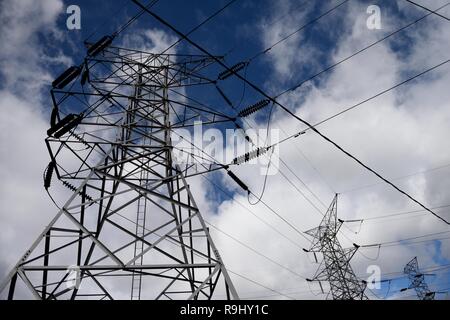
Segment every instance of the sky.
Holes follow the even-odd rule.
[[[450,286],[448,226],[390,187],[313,132],[308,132],[279,146],[280,172],[268,176],[262,204],[250,205],[246,195],[223,173],[193,178],[189,181],[195,198],[205,219],[214,225],[211,232],[227,267],[233,272],[232,279],[242,298],[299,299],[327,299],[316,284],[308,284],[304,278],[311,278],[320,265],[313,263],[313,257],[302,250],[310,245],[296,230],[306,231],[317,226],[335,194],[339,193],[338,216],[345,220],[365,220],[345,223],[338,238],[344,247],[395,242],[381,247],[360,248],[351,261],[355,272],[362,280],[368,277],[367,267],[380,267],[382,279],[396,278],[367,293],[370,298],[415,299],[414,291],[398,292],[409,283],[403,276],[403,266],[417,255],[421,267],[434,273],[426,278],[431,290],[447,291]],[[116,30],[139,11],[131,1],[64,1],[60,0],[20,1],[5,0],[0,3],[0,108],[5,111],[0,119],[1,136],[0,171],[0,222],[4,230],[0,235],[0,278],[5,275],[57,212],[43,188],[42,173],[49,160],[44,141],[51,111],[50,84],[64,69],[81,62],[85,54],[84,41],[94,41]],[[395,31],[424,16],[427,12],[405,1],[366,1],[350,0],[311,24],[307,24],[343,1],[307,1],[295,0],[267,1],[237,0],[218,16],[194,32],[190,38],[213,54],[223,56],[228,66],[253,58],[245,71],[245,77],[270,95],[275,96]],[[448,146],[450,116],[449,63],[444,65],[318,126],[320,131],[371,167],[446,219],[450,221],[450,152]],[[303,120],[316,123],[387,89],[448,59],[450,33],[447,20],[432,14],[426,18],[338,65],[298,88],[276,99]],[[115,39],[116,44],[160,52],[178,39],[177,35],[149,15],[145,14]],[[224,1],[160,1],[151,8],[185,34],[228,2]],[[234,77],[223,84],[223,90],[242,107],[260,100],[262,96]],[[270,120],[271,129],[279,129],[282,138],[305,129],[304,125],[279,108],[274,107]],[[245,164],[232,169],[255,194],[260,194],[265,180],[258,165]],[[215,91],[187,90],[187,94],[232,114]],[[68,30],[66,8],[73,3],[81,8],[81,30]],[[265,129],[269,114],[267,110],[252,115],[242,126]],[[369,5],[378,5],[381,15],[381,29],[368,29]],[[173,49],[175,53],[200,54],[193,46],[183,41]],[[445,1],[417,0],[421,4],[434,10],[444,5]],[[306,24],[304,28],[265,53],[257,55]],[[68,190],[55,191],[61,201],[69,196]],[[292,224],[296,231],[274,214],[264,203]],[[450,7],[438,11],[445,16],[450,16]],[[399,241],[429,234],[434,235],[413,240]],[[436,298],[447,299],[446,293],[439,293]],[[412,211],[408,214],[390,215]]]

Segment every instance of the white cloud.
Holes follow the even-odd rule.
[[[62,69],[74,63],[71,58],[56,50],[56,54],[48,54],[49,40],[52,45],[71,45],[70,39],[62,39],[56,25],[59,14],[63,12],[63,3],[59,1],[45,1],[37,3],[2,2],[1,24],[7,26],[0,31],[0,39],[6,44],[1,53],[1,75],[4,80],[0,96],[0,106],[5,114],[0,120],[2,151],[0,156],[2,185],[0,195],[1,208],[0,215],[0,222],[4,227],[4,231],[0,237],[0,274],[1,280],[30,246],[36,238],[55,215],[57,210],[51,202],[43,187],[43,171],[49,160],[47,149],[44,142],[45,133],[49,126],[49,115],[51,108],[50,96],[47,90],[49,83],[56,77],[50,67],[56,66]],[[153,52],[160,52],[174,42],[174,38],[157,29],[142,30],[142,36],[130,35],[120,39],[124,46]],[[111,289],[117,297],[125,299],[129,297],[129,278],[125,286],[107,280],[103,284]],[[69,198],[70,191],[53,182],[50,191],[58,204]],[[106,234],[106,239],[111,247],[118,247],[124,240],[110,229]],[[22,288],[18,288],[15,296],[20,298],[29,297]],[[69,167],[74,164],[73,160],[69,163],[64,163]],[[62,257],[55,257],[56,261]],[[136,214],[133,210],[132,217]]]
[[[39,42],[39,36],[44,37],[48,40],[59,41],[61,37],[61,33],[56,26],[56,19],[63,9],[63,2],[59,0],[53,0],[37,1],[27,0],[25,1],[4,1],[0,4],[1,8],[0,13],[0,20],[3,26],[0,32],[0,40],[3,44],[0,54],[0,67],[2,75],[4,79],[3,87],[19,95],[33,97],[39,96],[41,88],[53,80],[48,70],[49,66],[55,63],[63,63],[67,65],[71,63],[71,60],[60,52],[50,57]]]
[[[9,27],[0,30],[0,41],[8,44],[0,53],[2,74],[5,79],[4,90],[0,92],[0,104],[5,116],[0,119],[1,136],[0,175],[2,179],[0,223],[7,228],[0,238],[0,275],[17,259],[55,213],[42,187],[42,171],[48,159],[42,140],[47,126],[47,109],[40,101],[48,101],[48,96],[40,94],[43,86],[53,79],[48,70],[48,64],[58,63],[68,65],[72,61],[64,55],[44,56],[36,34],[44,29],[58,39],[55,22],[62,9],[62,1],[41,1],[43,2],[4,1],[1,5],[0,23]],[[320,130],[386,176],[395,177],[437,166],[450,162],[450,154],[446,147],[446,139],[449,135],[449,80],[448,66],[428,76],[367,104],[321,126]],[[284,96],[282,102],[302,117],[313,123],[400,81],[408,71],[418,72],[444,58],[449,48],[449,32],[445,24],[434,18],[409,31],[414,40],[410,54],[402,58],[386,42],[336,68],[317,87],[310,84],[290,95]],[[233,201],[225,201],[217,208],[207,195],[212,186],[200,177],[190,181],[196,200],[207,220],[300,275],[311,278],[318,266],[300,248],[308,246],[306,241],[261,204],[250,206],[244,194],[236,194]],[[316,192],[327,206],[334,194],[299,152],[303,152],[328,183],[338,192],[378,181],[311,132],[283,145],[280,156]],[[305,281],[243,247],[211,228],[214,238],[228,268],[296,298],[324,298],[312,295]],[[339,213],[342,218],[372,217],[382,214],[418,208],[384,184],[375,187],[342,194],[339,201]],[[280,175],[270,176],[263,200],[302,231],[315,227],[320,221],[320,216]],[[388,223],[363,223],[359,235],[352,235],[348,229],[342,229],[353,241],[363,244],[400,239],[447,229],[438,220],[428,215],[419,218],[392,221]],[[389,247],[381,251],[379,259],[374,262],[356,254],[353,264],[358,274],[363,275],[368,264],[379,264],[384,272],[401,272],[404,265],[415,255],[419,256],[421,266],[436,265],[434,246],[422,244],[414,246]],[[268,60],[273,64],[275,75],[288,80],[317,51],[313,44],[303,45],[303,38],[300,34],[272,51]],[[336,61],[380,36],[380,32],[372,32],[365,28],[365,7],[357,4],[340,19],[352,31],[342,35],[330,59]],[[449,204],[449,179],[439,179],[441,174],[412,176],[397,183],[429,206]],[[123,39],[124,44],[159,51],[173,42],[173,38],[158,30],[148,30],[142,36],[130,35]],[[262,42],[266,46],[297,27],[299,14],[269,28],[263,28]],[[244,166],[232,169],[258,194],[262,183],[258,167]],[[274,294],[232,274],[241,296],[264,296]],[[274,127],[281,127],[289,133],[298,131],[302,126],[278,110],[274,116]],[[291,239],[296,246],[253,217],[241,204]],[[448,259],[450,250],[448,241],[443,241],[440,254]],[[280,6],[285,13],[291,8],[290,2],[284,0]],[[223,182],[230,190],[235,186],[226,175]],[[294,176],[284,168],[284,172],[306,193]],[[366,256],[375,257],[376,250],[363,249]],[[385,29],[397,25],[388,20]],[[322,28],[320,32],[337,32],[331,29]],[[351,242],[342,237],[342,243],[348,246]],[[319,208],[326,209],[314,200]],[[443,170],[442,177],[449,173]]]
[[[121,41],[121,45],[126,48],[140,50],[147,52],[154,53],[158,53],[163,51],[173,44],[177,39],[174,37],[161,30],[155,28],[153,29],[141,30],[131,33],[125,34]],[[172,48],[165,53],[174,53],[176,48]]]
[[[291,71],[295,68],[298,72],[303,69],[305,65],[310,63],[312,57],[317,53],[317,49],[306,42],[302,32],[297,33],[294,35],[290,36],[292,32],[296,30],[302,25],[306,24],[309,20],[307,15],[313,5],[306,6],[301,10],[297,9],[294,13],[292,11],[295,4],[290,1],[282,1],[271,4],[273,11],[277,13],[273,19],[268,21],[262,20],[259,26],[261,33],[262,48],[266,49],[270,47],[275,43],[284,38],[289,36],[288,39],[278,44],[270,50],[268,55],[264,57],[273,65],[277,79],[287,81],[291,80],[294,75]],[[283,16],[283,20],[278,20],[279,16]],[[291,48],[297,48],[294,50]]]
[[[7,268],[11,268],[54,214],[54,209],[50,203],[43,187],[42,173],[48,161],[48,157],[43,138],[48,125],[47,114],[51,108],[42,102],[48,99],[43,97],[42,88],[54,79],[48,69],[51,64],[71,64],[71,59],[60,53],[53,56],[48,55],[39,41],[39,36],[54,40],[59,37],[55,23],[58,16],[62,11],[63,3],[58,0],[47,0],[45,1],[2,1],[0,12],[0,40],[2,44],[0,55],[0,74],[3,80],[0,95],[0,107],[4,113],[0,120],[2,149],[0,156],[2,184],[0,195],[1,208],[0,213],[0,222],[6,231],[2,233],[0,242],[1,262],[0,273],[3,278]]]
[[[321,131],[386,177],[396,177],[450,163],[450,153],[445,146],[449,133],[449,92],[445,89],[450,79],[447,65],[428,75],[345,114],[320,126]],[[279,100],[301,117],[314,123],[398,83],[413,73],[418,73],[444,60],[450,47],[448,30],[444,21],[434,18],[429,18],[406,32],[415,39],[411,45],[412,49],[408,55],[401,55],[385,42],[335,68],[325,76],[319,86],[309,85]],[[281,146],[281,156],[291,167],[327,205],[331,201],[333,193],[299,154],[297,148],[307,155],[314,166],[338,192],[380,181],[313,133],[309,133]],[[306,255],[277,234],[250,216],[238,203],[226,201],[219,208],[219,215],[212,219],[218,227],[302,275],[311,277],[317,266],[312,266]],[[279,289],[295,287],[304,291],[306,283],[259,257],[218,232],[214,232],[227,266],[267,285]],[[345,219],[364,218],[400,211],[419,209],[415,204],[388,186],[380,185],[355,192],[341,194],[339,202],[339,216]],[[369,244],[400,239],[445,230],[446,226],[433,216],[424,214],[420,218],[395,220],[377,224],[366,222],[358,235],[353,235],[345,227],[342,231],[353,241],[360,244]],[[317,226],[321,218],[279,174],[270,178],[264,200],[302,231]],[[350,32],[343,35],[335,47],[331,60],[335,62],[381,37],[384,32],[390,32],[414,19],[396,20],[385,11],[384,29],[380,32],[367,30],[365,23],[366,13],[364,5],[354,3],[340,22],[350,24]],[[379,264],[383,272],[402,272],[404,265],[417,254],[421,267],[439,264],[433,245],[424,243],[419,245],[385,247],[376,261],[370,261],[357,254],[352,262],[358,275],[364,275],[366,265]],[[428,206],[449,204],[447,169],[437,174],[417,175],[397,181],[398,185]],[[305,50],[299,39],[283,45],[278,54],[272,51],[269,58],[276,72],[291,79],[297,70],[295,60],[303,58],[299,50]],[[251,207],[243,195],[236,195],[234,199],[244,204],[254,212],[304,247],[307,243],[267,210],[262,204]],[[258,176],[259,168],[245,165],[234,169],[256,194],[261,188],[263,177]],[[275,114],[274,128],[282,128],[290,134],[303,127],[280,111]],[[264,32],[261,40],[267,44],[284,28],[275,25]],[[243,292],[258,290],[262,293],[268,291],[233,276]],[[448,241],[443,240],[440,256],[449,259]],[[368,257],[376,257],[376,250],[361,249]],[[283,169],[302,191],[307,192],[287,170]],[[351,241],[341,237],[342,244],[350,247]],[[311,295],[293,295],[298,298],[317,298]],[[288,20],[287,29],[294,29]],[[397,42],[401,34],[390,41]],[[348,225],[357,231],[358,225]],[[448,220],[450,215],[442,213]]]

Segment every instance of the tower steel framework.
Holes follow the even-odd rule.
[[[319,268],[313,278],[307,281],[317,281],[323,291],[322,282],[329,282],[331,295],[334,300],[363,300],[368,299],[364,292],[366,287],[366,283],[358,279],[350,265],[350,261],[358,249],[357,245],[351,248],[343,249],[337,238],[338,233],[343,221],[337,218],[337,201],[338,197],[336,194],[322,221],[319,226],[306,232],[309,236],[313,237],[312,243],[310,249],[305,251],[314,253],[317,262],[317,253],[323,254],[323,260]]]
[[[428,286],[425,280],[425,274],[421,273],[419,269],[417,257],[415,257],[410,261],[408,262],[404,268],[404,273],[407,275],[410,282],[408,289],[414,289],[417,295],[420,300],[434,300],[435,296],[435,292],[431,291]]]
[[[112,46],[112,37],[105,37],[90,46],[82,65],[71,67],[53,82],[51,92],[53,107],[46,143],[51,159],[44,176],[46,190],[52,195],[51,182],[57,179],[72,192],[67,201],[59,206],[57,196],[53,201],[60,207],[56,215],[14,267],[0,287],[0,292],[9,299],[32,297],[41,299],[211,299],[217,291],[226,292],[228,298],[238,299],[238,295],[191,192],[186,178],[223,168],[214,164],[199,169],[190,162],[181,164],[174,159],[173,133],[182,128],[191,128],[200,120],[203,125],[232,121],[225,114],[187,99],[184,94],[188,87],[209,85],[215,83],[205,75],[215,61],[209,57],[198,55],[155,54]]]

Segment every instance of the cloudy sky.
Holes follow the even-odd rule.
[[[342,246],[383,244],[379,247],[360,248],[352,260],[355,273],[362,279],[368,278],[367,268],[374,265],[380,268],[382,279],[395,279],[367,292],[369,298],[414,298],[414,290],[398,292],[408,284],[402,273],[404,265],[417,255],[421,267],[434,274],[426,278],[431,290],[446,292],[450,286],[450,266],[449,226],[370,173],[311,130],[280,145],[279,173],[268,176],[262,202],[251,206],[247,197],[226,175],[216,174],[189,180],[196,200],[206,220],[212,224],[211,231],[241,298],[326,299],[328,287],[323,295],[316,283],[308,284],[304,278],[311,278],[319,266],[302,248],[310,248],[309,239],[300,233],[317,226],[335,194],[339,193],[338,214],[341,219],[362,221],[345,223],[339,235]],[[192,34],[192,39],[214,54],[225,55],[228,66],[253,58],[245,71],[245,77],[273,97],[372,44],[376,44],[276,99],[302,119],[314,124],[448,60],[450,34],[448,21],[402,0],[394,1],[312,1],[291,0],[267,1],[236,0],[226,10]],[[51,81],[69,66],[82,60],[85,53],[83,42],[86,38],[94,40],[117,29],[138,11],[131,1],[63,1],[59,0],[21,1],[5,0],[0,3],[0,103],[1,153],[0,222],[3,228],[0,238],[0,276],[4,276],[57,212],[43,188],[42,173],[49,160],[44,142],[51,108],[49,91]],[[447,144],[450,133],[450,64],[446,63],[429,72],[318,126],[321,132],[444,218],[450,221],[450,152]],[[224,5],[227,1],[195,1],[188,5],[183,1],[159,1],[152,9],[180,30],[186,33]],[[116,39],[117,44],[160,52],[178,39],[174,33],[147,15],[143,16]],[[280,130],[280,137],[291,135],[307,127],[278,107],[274,107],[269,127]],[[263,191],[264,178],[258,165],[245,164],[232,169],[257,196]],[[232,99],[248,106],[262,97],[234,77],[223,87]],[[68,30],[66,8],[73,3],[81,8],[81,30]],[[269,112],[262,112],[248,118],[242,126],[265,129]],[[369,29],[366,22],[372,15],[366,11],[370,5],[377,5],[381,13],[380,29]],[[178,53],[199,54],[198,50],[182,41],[174,50]],[[421,4],[434,10],[446,4],[444,0],[417,0]],[[67,191],[59,190],[56,194],[61,201],[70,195]],[[443,7],[438,13],[450,17],[450,7]],[[205,97],[210,103],[219,104],[220,97]],[[435,298],[446,299],[446,293],[439,293]],[[196,98],[202,99],[201,92],[192,92]],[[222,104],[224,113],[233,111]],[[393,34],[424,16],[420,21]],[[328,11],[343,2],[336,10]]]

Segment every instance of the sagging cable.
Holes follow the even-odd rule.
[[[306,280],[308,284],[310,291],[314,294],[311,290],[311,288],[309,284],[312,282],[318,282],[320,289],[323,295],[324,294],[325,294],[323,287],[320,280],[311,279],[307,278]]]
[[[359,253],[365,258],[368,260],[374,261],[378,260],[378,259],[380,255],[382,244],[373,244],[369,245],[361,245],[360,248],[377,248],[377,253],[375,257],[373,257],[373,258],[366,255],[360,251]]]
[[[238,117],[246,117],[256,112],[270,104],[270,100],[266,99],[264,99],[242,110],[238,113]]]
[[[85,139],[81,137],[77,134],[73,132],[70,132],[69,134],[81,143],[86,146],[86,149],[91,148],[91,147],[86,140],[83,140]]]
[[[360,230],[361,232],[362,225],[364,221],[364,219],[358,219],[348,220],[344,220],[338,219],[343,223],[358,223],[359,221],[359,226],[358,231],[354,231],[348,228],[348,229],[356,234],[359,234]]]
[[[235,74],[239,71],[241,70],[248,65],[248,64],[247,60],[246,62],[240,62],[236,64],[224,71],[220,73],[219,72],[218,79],[220,80],[224,80]]]

